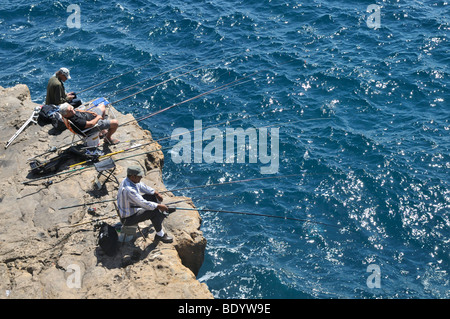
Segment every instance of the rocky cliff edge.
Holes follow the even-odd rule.
[[[29,299],[56,298],[120,298],[209,299],[213,297],[205,284],[201,283],[195,278],[203,262],[206,241],[200,229],[201,219],[197,211],[177,211],[165,219],[164,227],[174,238],[172,245],[153,241],[155,230],[149,221],[140,224],[144,237],[138,232],[134,240],[119,245],[118,253],[111,257],[106,255],[97,244],[98,230],[94,230],[95,220],[104,221],[113,226],[119,222],[114,200],[106,201],[116,198],[118,184],[108,181],[102,190],[95,189],[93,181],[98,172],[92,167],[26,184],[30,177],[30,167],[28,159],[45,152],[52,147],[59,147],[78,140],[68,129],[60,134],[52,134],[52,125],[42,126],[31,123],[6,150],[2,145],[0,154],[0,298]],[[32,102],[27,85],[18,85],[11,88],[0,88],[0,133],[4,144],[24,124],[38,104]],[[139,163],[146,169],[145,183],[159,191],[167,191],[162,180],[163,156],[158,143],[151,143],[146,146],[112,156],[117,166],[115,175],[120,182],[126,175],[126,166]],[[121,151],[139,143],[143,144],[152,141],[151,133],[141,128],[131,115],[123,115],[112,108],[113,115],[122,123],[132,120],[131,124],[119,128],[114,136],[123,142],[105,149],[105,154]],[[178,197],[168,191],[164,196],[164,203],[179,202],[176,206],[190,208],[194,207],[189,198]],[[48,159],[58,155],[50,153],[42,157]],[[96,209],[94,213],[88,212],[88,206]],[[74,205],[83,205],[66,209],[60,208]],[[87,205],[94,202],[102,202],[94,205]]]

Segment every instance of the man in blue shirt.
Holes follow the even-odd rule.
[[[166,205],[158,203],[164,199],[157,191],[141,182],[144,172],[140,166],[130,166],[127,170],[127,176],[120,184],[117,197],[117,201],[119,212],[123,225],[134,225],[146,220],[151,220],[152,223],[156,231],[155,239],[165,243],[169,243],[173,242],[173,238],[163,231],[162,222],[165,216],[162,212],[166,212],[170,210]]]

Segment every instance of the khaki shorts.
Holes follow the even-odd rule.
[[[110,120],[106,119],[102,119],[97,122],[97,124],[99,129],[102,130],[108,130],[110,127]],[[96,113],[97,114],[101,116],[103,116],[103,112],[97,107],[93,108],[92,107],[91,111]]]

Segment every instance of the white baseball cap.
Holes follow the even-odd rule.
[[[62,72],[60,73],[64,75],[68,78],[66,79],[71,79],[70,75],[70,71],[66,68],[62,68],[58,71]]]

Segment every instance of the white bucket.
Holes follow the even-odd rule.
[[[94,148],[99,146],[100,144],[100,140],[99,136],[100,132],[96,132],[91,134],[85,138],[85,143],[86,147],[90,148]]]
[[[137,230],[137,225],[130,226],[126,226],[122,225],[121,228],[119,235],[119,242],[128,242],[132,240],[136,234]]]

